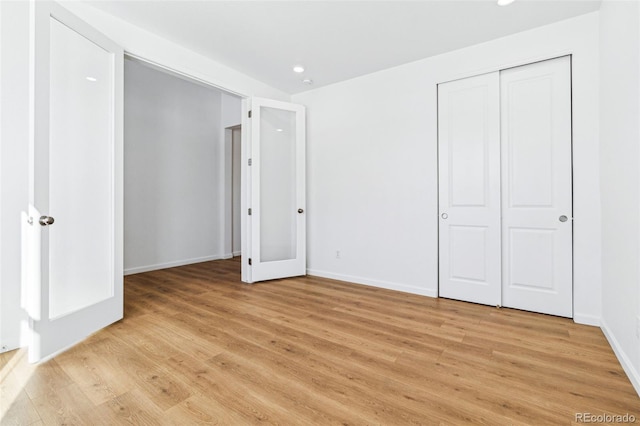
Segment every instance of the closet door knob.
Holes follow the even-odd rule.
[[[448,218],[448,214],[446,213],[442,213],[441,215],[442,219],[446,219]]]
[[[300,214],[301,214],[305,211],[301,208],[300,208],[296,211]]]
[[[562,222],[566,222],[568,219],[569,218],[565,215],[561,215],[559,218],[559,221]]]

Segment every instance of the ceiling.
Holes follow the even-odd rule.
[[[501,7],[492,0],[368,1],[351,0],[343,1],[246,1],[242,0],[226,1],[157,0],[153,1],[94,1],[91,5],[221,63],[288,93],[293,94],[464,47],[597,10],[601,0],[517,0],[509,6]],[[296,63],[305,66],[305,73],[296,74],[291,70]],[[304,78],[313,79],[313,85],[302,84]]]

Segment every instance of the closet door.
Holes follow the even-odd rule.
[[[499,73],[497,72],[438,85],[439,213],[439,291],[441,297],[492,305],[500,305],[500,180]]]
[[[502,227],[503,260],[502,264],[503,306],[562,316],[572,317],[572,214],[570,57],[565,57],[501,71]]]

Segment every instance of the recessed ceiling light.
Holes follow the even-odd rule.
[[[514,2],[514,0],[497,0],[497,4],[500,6],[506,6]]]
[[[275,129],[276,132],[283,132],[283,129],[279,128]]]
[[[95,77],[87,76],[86,79],[87,80],[91,82],[95,82],[98,80]]]
[[[301,81],[304,82],[302,83],[309,85],[313,84],[313,80],[309,79],[305,79]]]
[[[300,65],[297,65],[293,67],[293,71],[297,73],[303,73],[305,69],[304,68],[304,67]]]

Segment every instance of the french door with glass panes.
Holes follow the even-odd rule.
[[[250,145],[243,167],[246,167],[249,185],[246,209],[246,228],[249,239],[246,250],[243,254],[243,281],[251,282],[305,275],[306,269],[305,155],[305,108],[300,105],[260,98],[252,98],[247,115]]]
[[[34,142],[30,154],[30,207],[23,221],[24,248],[23,255],[23,305],[30,317],[32,326],[29,348],[30,361],[35,362],[49,357],[81,340],[90,334],[122,318],[123,314],[123,183],[122,160],[123,100],[123,50],[116,44],[56,3],[34,1],[34,52]]]

